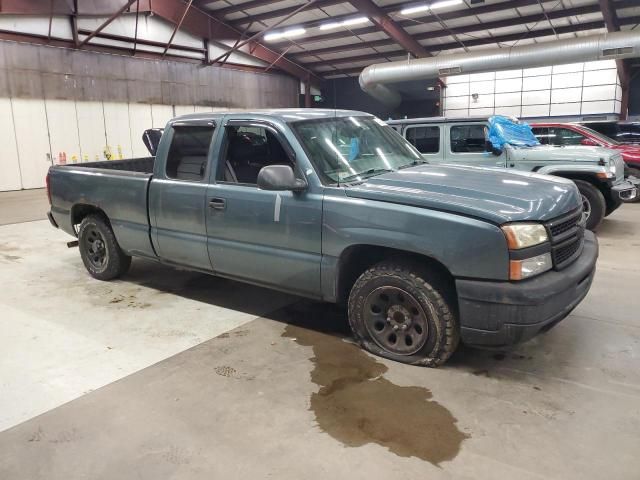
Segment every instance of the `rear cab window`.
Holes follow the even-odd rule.
[[[185,181],[193,181],[200,182],[204,180],[207,169],[209,152],[215,128],[213,124],[207,125],[198,125],[180,124],[173,126],[173,133],[165,167],[165,173],[167,178]]]

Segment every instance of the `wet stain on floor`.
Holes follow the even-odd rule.
[[[311,396],[310,410],[314,412],[318,426],[324,431],[347,446],[356,447],[371,443],[379,444],[400,457],[416,457],[436,465],[455,458],[468,435],[458,430],[456,418],[443,406],[433,399],[430,391],[422,387],[397,385],[383,377],[389,368],[356,346],[335,335],[289,324],[282,336],[294,339],[298,344],[313,347],[311,380],[321,388]]]

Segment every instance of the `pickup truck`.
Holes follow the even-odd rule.
[[[454,352],[460,340],[471,345],[502,347],[528,339],[558,323],[585,297],[594,278],[598,247],[594,234],[585,231],[580,196],[575,184],[562,178],[479,168],[429,165],[411,144],[376,117],[361,112],[308,109],[288,109],[252,112],[197,114],[179,117],[167,123],[153,158],[51,166],[47,178],[51,224],[78,238],[80,255],[88,272],[96,279],[109,280],[124,275],[135,256],[347,306],[349,323],[359,344],[371,352],[407,364],[439,366]]]
[[[637,195],[636,185],[625,179],[625,165],[620,153],[604,148],[581,146],[565,146],[561,148],[545,145],[518,147],[507,144],[501,149],[492,148],[487,137],[490,119],[486,117],[468,118],[448,118],[439,117],[396,120],[387,122],[414,145],[430,163],[456,164],[489,167],[497,167],[559,176],[574,181],[580,192],[588,229],[594,231],[600,226],[604,218],[612,213],[625,201],[632,201]]]

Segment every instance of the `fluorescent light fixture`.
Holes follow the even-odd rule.
[[[402,9],[400,13],[403,15],[408,15],[421,12],[458,5],[464,2],[461,0],[441,0],[430,4],[421,4],[415,5]]]
[[[365,23],[369,21],[369,17],[363,16],[365,17],[357,17],[338,22],[331,22],[320,25],[320,30],[328,30],[340,27],[349,26]]]
[[[288,38],[300,36],[306,34],[306,29],[301,27],[297,27],[299,28],[294,28],[278,32],[272,32],[267,34],[262,38],[266,41],[271,41],[280,39],[284,38]]]

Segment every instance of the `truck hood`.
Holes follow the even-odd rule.
[[[618,152],[603,147],[581,146],[556,146],[540,145],[531,147],[518,147],[509,149],[510,159],[517,160],[540,160],[558,162],[597,163],[601,160],[607,161]]]
[[[579,193],[573,182],[561,178],[525,172],[508,172],[501,169],[436,165],[421,165],[372,177],[364,183],[345,188],[346,195],[350,197],[403,204],[462,214],[483,219],[498,224],[514,221],[532,220],[543,221],[556,217],[575,209],[580,205]]]

